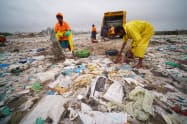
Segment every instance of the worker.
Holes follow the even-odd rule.
[[[114,25],[111,25],[109,31],[110,37],[113,38],[114,38],[115,33],[115,29]]]
[[[65,21],[63,19],[63,14],[60,12],[56,14],[56,17],[58,21],[55,25],[54,30],[56,34],[56,38],[60,43],[61,47],[65,49],[65,50],[68,49],[72,52],[73,52],[73,47],[72,34],[69,24]]]
[[[96,40],[96,33],[97,33],[95,25],[93,23],[91,31],[91,38],[92,42]]]
[[[107,36],[108,29],[107,25],[104,25],[103,27],[102,34],[102,38],[105,42],[106,39],[105,39]]]
[[[143,66],[143,61],[144,55],[149,44],[149,41],[154,33],[154,31],[153,27],[149,22],[138,20],[133,20],[135,21],[131,21],[125,24],[123,24],[123,26],[120,31],[122,32],[123,36],[123,41],[124,41],[121,48],[120,52],[115,62],[117,63],[117,62],[121,61],[122,57],[122,53],[125,46],[128,40],[128,39],[132,39],[130,50],[127,51],[127,52],[125,61],[128,65],[130,61],[129,58],[131,58],[138,57],[139,59],[138,63],[134,66],[132,67],[138,68],[142,68]]]

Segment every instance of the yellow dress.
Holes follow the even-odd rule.
[[[70,46],[71,52],[74,51],[73,43],[72,36],[72,31],[68,37],[68,41]],[[56,39],[59,41],[61,37],[63,37],[65,32],[57,32],[56,35]]]
[[[149,43],[149,41],[154,33],[154,31],[153,26],[149,23],[145,21],[137,20],[133,20],[135,21],[131,21],[123,25],[123,27],[125,30],[126,34],[124,38],[124,42],[126,42],[128,39],[132,39],[131,48],[131,50],[134,56],[143,58]]]

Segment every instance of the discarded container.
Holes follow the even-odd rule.
[[[180,65],[174,62],[173,62],[167,61],[169,62],[165,62],[165,64],[173,67],[179,67]]]
[[[113,56],[117,56],[119,52],[119,51],[115,49],[110,49],[112,50],[107,50],[105,51],[105,55]]]
[[[86,69],[87,68],[83,65],[79,65],[78,67],[74,69],[75,74],[76,73],[80,73],[81,71]]]
[[[0,69],[9,67],[9,64],[0,64]]]
[[[19,72],[23,72],[22,71],[18,66],[17,68],[11,69],[11,73],[18,75],[21,73]]]
[[[19,63],[22,63],[23,64],[27,62],[27,59],[23,58],[21,59],[20,59]]]
[[[1,114],[4,116],[9,116],[11,114],[10,109],[10,108],[6,106],[2,108],[4,109],[1,110]]]
[[[45,48],[39,48],[35,51],[40,52],[46,51],[45,50]]]
[[[88,50],[78,50],[75,54],[77,57],[84,58],[88,57],[90,55],[90,51]]]
[[[44,120],[40,117],[39,116],[36,120],[35,124],[44,124]]]
[[[39,92],[41,88],[41,87],[40,83],[37,82],[32,85],[32,89],[37,92]]]
[[[56,93],[53,91],[49,91],[48,90],[47,95],[54,95]]]
[[[79,68],[75,68],[74,71],[76,73],[80,73],[81,71],[81,69]]]
[[[34,62],[36,59],[30,58],[29,58],[26,60],[30,63]]]

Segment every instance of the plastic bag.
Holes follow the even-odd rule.
[[[115,81],[108,89],[106,93],[105,93],[103,97],[108,100],[111,101],[122,104],[123,98],[124,96],[123,87],[120,83]]]

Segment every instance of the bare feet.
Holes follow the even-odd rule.
[[[134,59],[134,56],[132,52],[130,51],[132,50],[128,50],[126,54],[126,57],[132,59]]]
[[[143,68],[143,63],[142,65],[143,58],[139,58],[139,61],[137,65],[133,66],[133,68],[138,68],[136,69]]]
[[[124,61],[127,65],[128,64],[130,63],[130,60],[126,58]]]
[[[114,63],[116,64],[122,61],[122,56],[121,55],[117,57]]]
[[[137,65],[136,65],[132,67],[138,69],[143,68],[143,65],[138,63]]]

